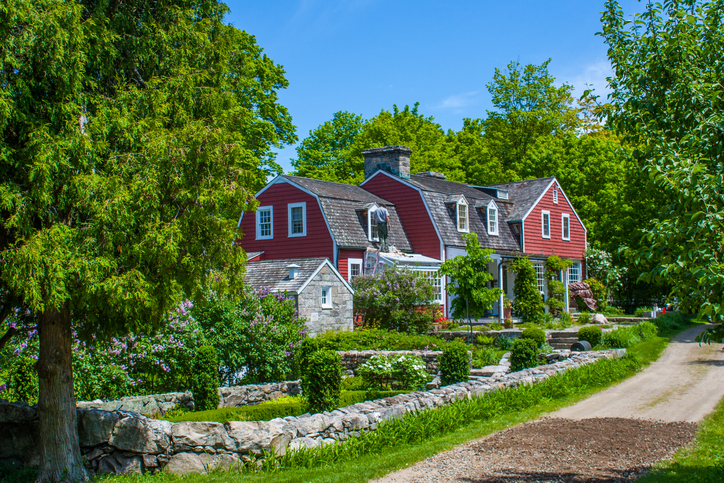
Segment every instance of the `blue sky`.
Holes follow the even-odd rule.
[[[511,61],[537,65],[551,58],[549,70],[559,84],[570,83],[579,94],[588,82],[600,93],[605,93],[606,77],[611,73],[604,43],[595,33],[601,30],[600,16],[604,0],[462,0],[454,1],[410,0],[230,0],[227,22],[256,36],[257,42],[274,62],[283,66],[290,85],[280,93],[280,101],[291,112],[300,142],[313,129],[331,118],[336,111],[345,110],[370,118],[396,104],[401,107],[419,102],[421,114],[433,117],[445,129],[460,130],[463,118],[483,118],[492,107],[486,85],[491,81],[496,67],[502,69]],[[280,151],[277,160],[288,173],[291,169],[290,159],[297,156],[293,146]],[[644,6],[636,0],[619,0],[626,14],[641,11]]]

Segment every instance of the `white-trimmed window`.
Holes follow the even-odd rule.
[[[306,236],[307,232],[306,215],[306,202],[302,202],[298,203],[292,203],[288,204],[288,229],[289,237],[297,237]]]
[[[573,265],[568,268],[568,283],[575,283],[580,282],[581,265],[580,262],[574,262]]]
[[[498,208],[496,204],[491,200],[487,207],[487,227],[488,235],[492,235],[497,236],[499,235],[498,226],[499,226],[498,219]]]
[[[367,212],[368,237],[368,240],[371,241],[378,242],[379,240],[377,225],[375,221],[373,216],[378,207],[375,205],[368,209]]]
[[[273,239],[273,206],[265,206],[257,208],[256,215],[256,240],[267,239]]]
[[[570,241],[570,215],[568,214],[562,214],[562,239],[566,241]]]
[[[457,228],[459,232],[469,232],[468,203],[463,199],[462,199],[456,203],[457,213]]]
[[[327,309],[332,308],[332,290],[330,286],[321,287],[321,307]]]
[[[556,204],[558,204],[558,190],[554,188],[552,192],[553,203]]]
[[[541,215],[542,231],[542,238],[551,238],[550,231],[550,212],[543,210]]]
[[[363,261],[362,259],[352,258],[348,258],[348,281],[350,282],[358,276],[362,275],[362,271]]]
[[[423,270],[415,270],[418,274],[429,281],[435,290],[435,294],[433,302],[442,303],[442,279],[437,270],[421,269]]]
[[[545,281],[545,268],[543,263],[535,263],[534,265],[536,273],[537,287],[539,292],[542,294],[544,293]]]

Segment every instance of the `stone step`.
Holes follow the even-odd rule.
[[[577,335],[578,329],[573,329],[575,330],[552,331],[547,332],[548,337],[552,338],[567,337],[573,337]]]
[[[481,368],[474,368],[470,370],[470,375],[473,376],[485,377],[489,377],[496,373],[501,372],[505,372],[505,368],[500,366],[496,365],[494,366],[485,366]]]
[[[570,349],[573,343],[550,343],[549,345],[555,349]]]
[[[560,337],[558,338],[553,338],[548,340],[549,344],[556,343],[569,343],[571,344],[577,342],[579,339],[576,337],[569,337],[563,338],[565,337]]]

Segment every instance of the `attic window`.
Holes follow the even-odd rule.
[[[499,236],[498,225],[498,209],[496,204],[491,200],[487,207],[487,227],[488,235]]]
[[[554,188],[552,192],[553,202],[554,204],[558,204],[558,190]]]
[[[498,190],[498,194],[497,197],[502,200],[508,200],[509,198],[509,196],[508,191]]]
[[[462,199],[456,203],[457,213],[457,228],[459,232],[469,232],[468,206],[467,202],[463,199]]]

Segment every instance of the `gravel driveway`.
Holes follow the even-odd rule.
[[[588,482],[633,481],[655,463],[667,458],[692,439],[699,421],[724,397],[724,354],[721,344],[699,346],[693,339],[704,328],[695,327],[678,335],[659,359],[639,374],[572,406],[562,409],[539,420],[517,426],[462,445],[374,481],[380,483],[467,482]]]

